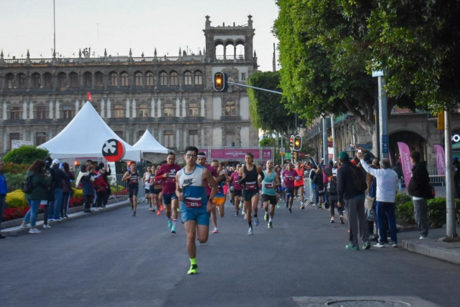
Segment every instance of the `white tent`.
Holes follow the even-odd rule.
[[[47,142],[37,147],[47,149],[50,153],[52,158],[102,158],[102,148],[105,142],[110,139],[116,139],[120,141],[124,144],[126,152],[123,160],[129,160],[140,161],[140,151],[135,149],[130,145],[124,141],[107,125],[94,108],[90,102],[87,102],[69,124],[56,136]]]
[[[154,137],[150,132],[148,129],[147,129],[137,143],[133,145],[133,149],[139,150],[143,153],[156,153],[167,154],[170,150],[160,144]]]

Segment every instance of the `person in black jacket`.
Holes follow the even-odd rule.
[[[63,196],[63,190],[64,180],[70,180],[67,174],[59,168],[61,162],[57,159],[52,160],[52,166],[51,168],[54,172],[53,180],[54,192],[54,202],[50,202],[50,216],[49,221],[61,221],[62,219],[61,212],[61,208]]]
[[[369,239],[369,235],[365,213],[364,209],[365,193],[366,186],[365,183],[364,173],[350,162],[349,156],[347,152],[343,151],[338,154],[340,167],[337,173],[338,207],[345,205],[348,218],[349,238],[350,244],[346,245],[346,249],[353,250],[359,250],[358,237],[358,228],[360,233],[363,244],[363,249],[370,249],[371,245]],[[360,188],[360,182],[365,184]],[[356,176],[363,176],[361,178]]]
[[[429,193],[431,193],[431,188],[429,184],[429,175],[427,170],[425,166],[421,161],[421,154],[417,151],[412,151],[411,154],[411,160],[413,165],[412,172],[412,176],[408,186],[408,194],[413,198],[414,207],[415,219],[420,232],[420,239],[424,239],[428,234],[428,205],[427,198],[429,197]]]

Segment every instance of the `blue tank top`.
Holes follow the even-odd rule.
[[[265,178],[264,179],[262,182],[262,194],[273,196],[276,196],[276,190],[274,186],[275,185],[276,173],[275,171],[272,171],[272,173],[268,175],[266,171],[264,171]]]
[[[203,184],[202,178],[204,169],[201,165],[197,165],[192,173],[186,173],[183,167],[178,173],[179,185],[182,190],[184,197],[184,204],[189,208],[206,208],[207,199],[206,192],[206,188]]]

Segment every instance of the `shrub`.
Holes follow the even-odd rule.
[[[24,173],[13,174],[11,173],[7,173],[5,174],[8,186],[8,191],[11,192],[20,189],[23,182],[24,182],[25,178],[26,177]]]
[[[74,207],[83,205],[84,201],[84,197],[72,197],[69,202],[69,207]]]
[[[3,217],[3,221],[7,221],[15,219],[23,218],[29,209],[27,208],[7,208],[4,210]]]
[[[412,200],[412,199],[408,194],[404,193],[397,193],[396,196],[395,202],[396,206],[407,203],[407,202]]]
[[[72,198],[82,198],[83,196],[83,191],[82,189],[72,188],[73,192]]]
[[[15,190],[15,191],[8,193],[5,199],[6,205],[7,203],[7,208],[27,208],[28,206],[27,202],[25,198],[25,194],[20,190]]]
[[[18,164],[11,162],[6,162],[5,160],[4,171],[5,173],[16,174],[23,174],[25,175],[30,165],[26,164]]]
[[[408,224],[415,224],[413,203],[412,201],[408,201],[403,204],[398,205],[396,208],[397,217],[402,221]]]
[[[46,149],[40,149],[35,146],[22,146],[12,150],[7,153],[2,159],[6,162],[10,162],[18,164],[26,164],[31,165],[36,159],[44,160],[48,157],[49,153]]]

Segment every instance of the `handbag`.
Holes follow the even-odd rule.
[[[376,198],[374,197],[372,197],[367,194],[365,196],[365,200],[364,205],[365,209],[369,210],[373,210],[375,207],[375,202]]]

